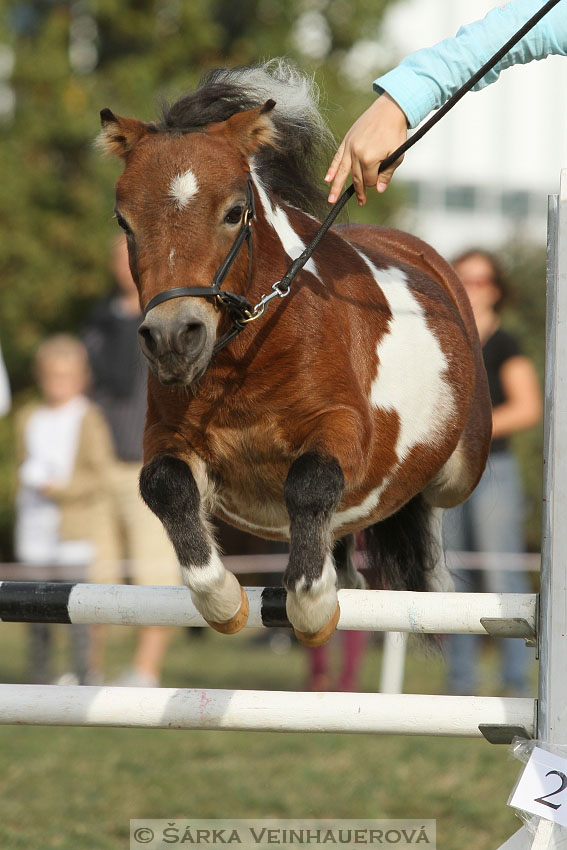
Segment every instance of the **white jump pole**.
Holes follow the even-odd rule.
[[[395,694],[402,694],[403,688],[408,637],[407,632],[385,632],[384,640],[379,688],[380,693]]]
[[[0,685],[0,724],[133,727],[137,728],[235,730],[259,731],[372,733],[461,737],[480,737],[479,724],[523,726],[530,732],[534,727],[534,699],[515,698],[335,693],[317,693],[241,690],[162,689],[81,686]]]
[[[338,629],[448,634],[455,633],[483,634],[494,633],[492,626],[499,623],[499,634],[512,637],[525,637],[535,630],[536,594],[505,594],[429,593],[397,591],[367,591],[342,589],[338,593],[341,612]],[[103,585],[18,582],[0,582],[0,620],[24,622],[55,622],[79,624],[182,626],[206,626],[205,622],[192,603],[190,593],[185,587]],[[280,588],[245,588],[251,605],[247,627],[289,626],[285,612],[285,591]]]

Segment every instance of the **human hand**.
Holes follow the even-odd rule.
[[[384,193],[396,168],[402,163],[403,156],[387,169],[378,174],[378,169],[381,162],[407,139],[407,119],[405,114],[395,101],[386,93],[378,98],[356,121],[346,135],[338,149],[325,178],[326,183],[333,181],[328,199],[330,203],[335,203],[341,193],[348,175],[351,172],[358,203],[361,207],[366,201],[366,186],[376,186],[378,193]]]

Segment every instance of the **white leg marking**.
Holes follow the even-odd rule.
[[[239,582],[234,575],[225,569],[217,552],[213,548],[209,564],[203,567],[181,567],[184,584],[191,590],[192,599],[197,609],[206,620],[217,623],[224,623],[231,619],[239,611],[241,604],[241,591]]]
[[[197,593],[206,593],[222,584],[226,570],[216,550],[213,548],[211,552],[211,556],[207,565],[201,566],[181,566],[181,571],[183,580],[186,586]]]
[[[302,590],[304,582],[300,580],[297,585],[296,592],[288,592],[286,606],[287,614],[290,621],[297,630],[310,634],[317,632],[327,624],[335,611],[337,604],[336,572],[332,556],[329,552],[325,559],[321,576],[312,585],[309,591]]]
[[[210,622],[224,623],[231,619],[239,611],[242,599],[240,585],[236,577],[225,568],[215,545],[214,537],[206,511],[207,504],[213,499],[213,486],[207,472],[206,464],[198,458],[194,457],[191,462],[191,469],[197,484],[201,499],[200,518],[206,530],[211,550],[209,561],[206,565],[181,565],[181,571],[184,584],[190,589],[194,604],[203,617]]]

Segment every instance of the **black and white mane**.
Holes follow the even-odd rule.
[[[333,138],[318,109],[319,91],[313,80],[302,74],[282,60],[272,60],[261,65],[233,68],[218,68],[207,73],[201,80],[196,89],[164,109],[162,120],[157,126],[158,131],[183,134],[200,131],[210,124],[224,121],[236,113],[260,106],[269,99],[277,101],[272,116],[278,132],[278,148],[265,148],[256,155],[254,162],[255,169],[269,192],[286,202],[313,214],[322,214],[326,207],[319,167],[323,157],[328,156],[333,144]]]

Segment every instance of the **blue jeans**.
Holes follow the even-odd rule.
[[[466,503],[445,512],[443,526],[444,545],[447,550],[519,553],[524,550],[523,519],[524,513],[523,494],[519,471],[515,458],[507,451],[490,455],[487,467],[477,487]],[[481,639],[480,635],[452,635],[448,641],[448,689],[454,693],[474,693],[478,685],[477,676]],[[525,573],[509,570],[484,570],[454,570],[455,587],[457,591],[469,592],[481,590],[488,592],[529,593],[531,589]],[[501,664],[501,684],[518,695],[526,692],[533,653],[525,645],[523,640],[506,638],[499,641]]]

